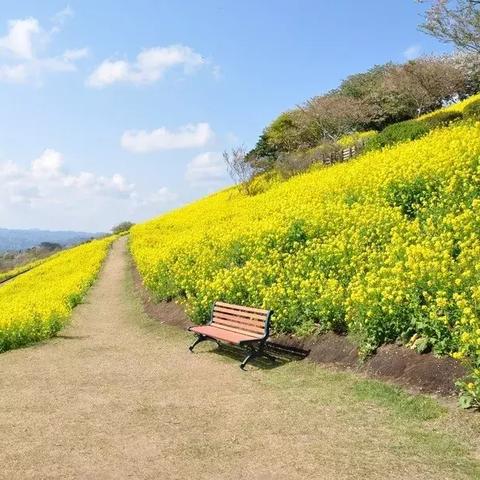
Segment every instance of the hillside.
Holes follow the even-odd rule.
[[[0,228],[0,252],[5,251],[13,251],[28,249],[39,245],[43,242],[57,243],[63,246],[69,246],[77,244],[94,237],[102,235],[98,233],[94,233],[70,231],[55,231],[32,229],[24,230]]]
[[[318,167],[284,182],[275,181],[267,185],[265,192],[247,197],[234,187],[134,228],[131,235],[131,250],[146,284],[161,299],[177,299],[184,302],[191,317],[198,322],[206,321],[212,301],[219,299],[274,309],[274,332],[300,335],[329,330],[354,334],[366,355],[385,342],[401,341],[421,351],[433,350],[437,354],[450,354],[457,358],[468,358],[473,366],[479,363],[480,325],[478,318],[480,246],[478,237],[480,205],[480,123],[465,122],[437,129],[421,139],[365,154],[350,162],[326,168]],[[475,396],[474,388],[479,388],[480,371],[475,369],[472,378],[464,386],[466,393]]]

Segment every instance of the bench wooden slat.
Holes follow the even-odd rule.
[[[225,320],[236,324],[241,326],[246,329],[252,328],[253,329],[258,329],[264,332],[265,326],[265,322],[260,323],[244,318],[229,315],[217,312],[214,312],[212,319],[215,321],[216,319]]]
[[[194,327],[190,330],[195,333],[217,339],[234,345],[238,345],[242,341],[255,340],[255,337],[251,337],[244,334],[240,334],[223,329],[212,326],[205,325],[201,326]]]
[[[263,328],[265,324],[265,320],[262,321],[257,319],[252,319],[248,317],[239,316],[233,313],[226,313],[215,310],[212,315],[215,317],[225,318],[225,319],[243,323],[257,327],[261,327]]]
[[[257,327],[246,324],[233,321],[219,317],[214,317],[212,323],[214,325],[219,324],[237,328],[242,330],[246,332],[251,332],[257,335],[264,333],[264,328],[260,327]]]
[[[218,329],[236,333],[242,335],[243,335],[247,338],[254,339],[263,337],[262,333],[257,333],[249,332],[233,327],[226,325],[215,323],[214,323],[210,325],[210,326]]]
[[[226,303],[224,302],[217,302],[214,304],[223,307],[231,308],[235,310],[237,310],[256,313],[265,315],[266,316],[269,312],[268,310],[250,307],[246,307],[238,305]]]
[[[219,307],[215,305],[214,310],[219,312],[226,313],[243,317],[257,320],[262,323],[264,323],[266,319],[267,315],[267,313],[262,315],[260,314],[238,310],[223,307]]]

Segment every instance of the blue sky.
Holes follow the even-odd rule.
[[[3,1],[0,17],[0,227],[104,230],[122,220],[142,221],[230,184],[220,156],[223,150],[242,143],[250,149],[265,126],[281,112],[334,87],[348,75],[390,60],[402,61],[422,53],[441,53],[450,48],[416,30],[423,7],[413,0],[317,1],[303,0],[181,1],[140,0],[130,1]]]

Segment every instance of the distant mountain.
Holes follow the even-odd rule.
[[[86,240],[103,235],[102,233],[94,233],[70,231],[52,231],[32,229],[28,230],[20,230],[0,228],[0,251],[18,250],[22,250],[36,246],[43,242],[57,243],[63,246],[71,246]]]

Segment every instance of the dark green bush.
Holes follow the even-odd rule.
[[[462,112],[452,111],[440,111],[436,113],[423,120],[424,123],[431,129],[447,125],[452,122],[456,120],[460,120],[463,116]]]
[[[476,100],[471,103],[465,107],[463,112],[465,117],[480,120],[480,100]]]
[[[429,132],[430,128],[424,121],[416,120],[410,120],[408,121],[400,122],[387,127],[374,137],[368,140],[365,145],[365,150],[368,151],[375,150],[398,143],[406,141],[414,140],[423,136]]]
[[[428,180],[422,177],[418,177],[408,182],[400,181],[392,181],[387,185],[385,193],[387,201],[392,207],[399,207],[404,215],[410,219],[414,219],[417,215],[418,211],[435,192],[437,189],[437,185],[432,179]]]

